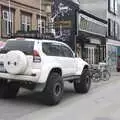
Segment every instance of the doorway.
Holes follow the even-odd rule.
[[[95,53],[96,47],[94,46],[85,46],[85,54],[84,52],[85,56],[84,54],[85,58],[85,61],[89,63],[90,64],[95,64],[96,63],[95,58]]]

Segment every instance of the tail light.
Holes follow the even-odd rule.
[[[33,62],[39,63],[40,61],[41,63],[41,58],[38,51],[36,50],[34,50],[33,53]]]

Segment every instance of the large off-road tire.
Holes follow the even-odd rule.
[[[91,80],[90,73],[89,69],[84,69],[80,78],[80,80],[75,80],[74,83],[74,88],[77,93],[87,93],[89,91],[91,84]]]
[[[44,95],[44,100],[45,104],[50,105],[54,105],[58,104],[61,100],[63,95],[64,87],[62,78],[60,74],[55,72],[53,72],[49,75],[46,86],[43,93],[44,93],[45,97]]]
[[[20,86],[20,84],[16,82],[9,82],[9,84],[7,80],[3,80],[1,85],[0,88],[0,98],[15,98],[19,90]]]

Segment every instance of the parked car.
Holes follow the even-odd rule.
[[[35,39],[19,38],[19,40],[15,39],[12,39],[8,40],[4,48],[1,50],[0,55],[0,97],[3,98],[12,98],[16,97],[20,87],[23,87],[29,89],[33,91],[38,91],[43,93],[45,103],[49,105],[54,105],[58,104],[61,100],[63,95],[64,87],[64,81],[66,81],[70,82],[74,84],[75,91],[78,93],[86,93],[90,90],[91,82],[89,70],[89,65],[85,61],[80,58],[76,58],[74,53],[70,47],[64,43],[50,40],[39,40]]]

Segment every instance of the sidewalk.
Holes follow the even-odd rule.
[[[111,75],[114,76],[120,76],[120,72],[112,72]]]
[[[102,80],[98,82],[92,82],[92,89],[98,88],[102,86],[114,83],[119,82],[120,76],[120,72],[112,72],[111,75],[110,79],[106,81],[102,81]]]

